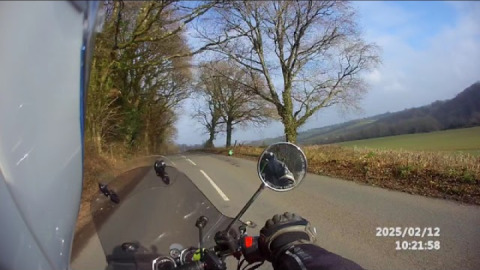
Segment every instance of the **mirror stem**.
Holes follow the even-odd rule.
[[[199,230],[199,245],[201,258],[203,259],[203,230],[206,225],[208,221],[208,218],[204,216],[200,216],[197,220],[195,225]]]
[[[248,209],[251,205],[253,203],[263,190],[265,188],[265,184],[262,182],[260,186],[257,190],[253,195],[242,209],[232,221],[228,226],[225,231],[228,233],[233,225],[239,220]]]

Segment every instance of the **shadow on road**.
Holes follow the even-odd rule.
[[[71,261],[74,261],[83,249],[89,240],[109,217],[111,216],[118,207],[112,207],[113,203],[109,200],[103,199],[101,205],[96,204],[96,209],[89,209],[94,216],[95,214],[95,210],[99,207],[110,210],[111,211],[104,211],[101,216],[96,216],[95,223],[92,221],[88,223],[75,234],[72,247]],[[154,170],[152,166],[143,166],[128,171],[118,176],[111,182],[116,184],[108,187],[115,190],[120,199],[120,206],[122,203],[122,199],[128,196],[141,181],[150,170]],[[94,198],[92,202],[105,196],[98,190],[98,194]],[[89,206],[92,208],[92,204]]]

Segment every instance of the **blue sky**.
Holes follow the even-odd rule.
[[[382,64],[364,77],[369,84],[369,91],[361,102],[362,112],[344,113],[335,108],[321,110],[308,121],[300,130],[304,130],[333,124],[386,112],[392,112],[408,108],[425,105],[437,100],[450,99],[467,87],[480,79],[480,2],[472,1],[463,2],[457,1],[425,1],[421,2],[411,1],[357,1],[352,3],[358,12],[360,25],[367,41],[377,43],[382,49]],[[183,105],[181,116],[176,126],[178,130],[176,142],[191,144],[201,143],[207,139],[200,125],[189,117],[191,101],[187,100]],[[267,126],[260,128],[250,127],[234,130],[233,140],[246,141],[282,135],[284,126],[277,122],[273,122]],[[218,136],[216,145],[224,144],[224,136]]]
[[[414,1],[367,2],[352,2],[357,9],[361,17],[360,24],[366,32],[376,35],[384,33],[401,36],[413,49],[428,49],[427,42],[430,37],[437,34],[447,27],[454,26],[457,19],[458,15],[451,3],[440,1],[430,2],[424,1],[420,2]]]

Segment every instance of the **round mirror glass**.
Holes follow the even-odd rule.
[[[299,185],[306,175],[307,167],[307,160],[305,155],[299,147],[291,143],[285,142],[280,143],[272,144],[263,151],[258,161],[257,168],[258,174],[261,180],[270,188],[276,191],[288,191]]]

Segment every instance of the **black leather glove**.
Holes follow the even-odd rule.
[[[309,222],[300,216],[287,212],[282,215],[275,215],[270,219],[266,221],[265,226],[260,230],[259,246],[262,253],[268,261],[275,263],[276,259],[284,252],[292,246],[296,244],[307,243],[314,243],[316,239],[316,234],[315,229],[311,227]]]

